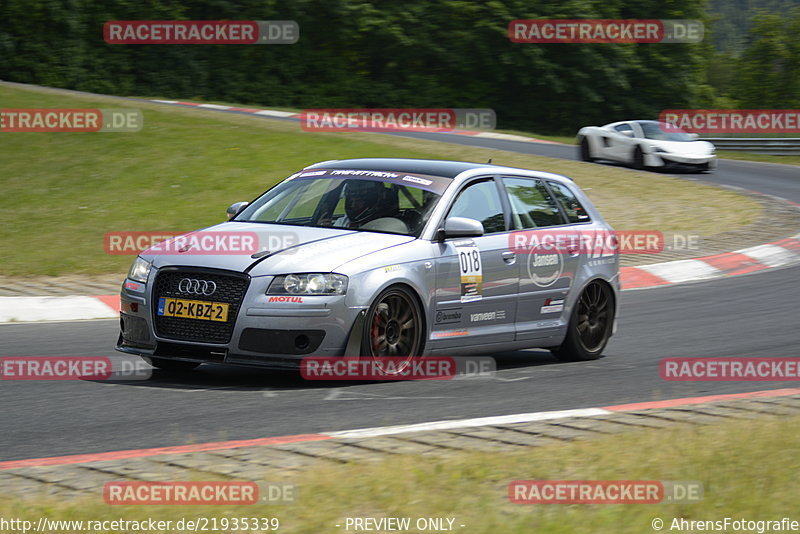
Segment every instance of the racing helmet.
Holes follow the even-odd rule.
[[[345,212],[350,222],[357,224],[373,219],[381,208],[381,204],[383,197],[384,188],[383,183],[369,180],[350,180],[346,182],[344,190],[345,204]]]

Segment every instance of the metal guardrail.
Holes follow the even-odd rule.
[[[711,142],[718,150],[739,151],[746,151],[760,154],[783,155],[800,155],[800,138],[701,138],[701,140]]]

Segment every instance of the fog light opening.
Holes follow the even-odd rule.
[[[295,345],[298,350],[304,350],[308,348],[310,344],[310,338],[306,335],[300,335],[295,338]]]

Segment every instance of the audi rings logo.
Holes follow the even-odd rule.
[[[210,296],[217,290],[216,282],[203,280],[185,278],[180,280],[178,287],[179,292],[198,295]]]

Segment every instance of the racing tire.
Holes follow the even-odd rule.
[[[590,143],[586,137],[582,137],[580,144],[579,153],[581,161],[588,162],[594,162],[595,158],[591,154],[591,148]]]
[[[567,329],[567,334],[563,343],[558,347],[549,349],[558,360],[566,361],[583,361],[594,360],[600,357],[607,344],[612,332],[615,312],[615,304],[612,290],[607,284],[597,281],[593,281],[585,287],[580,296],[573,307]]]
[[[145,357],[144,359],[153,366],[161,370],[178,372],[181,371],[191,371],[200,365],[200,362],[194,362],[168,359],[153,357]]]
[[[402,371],[416,358],[421,357],[425,338],[423,313],[420,304],[411,289],[401,285],[388,288],[381,292],[367,311],[364,324],[360,358],[377,361],[377,369],[389,375]],[[382,367],[379,359],[389,357],[394,358],[392,369]]]
[[[645,170],[644,158],[644,154],[641,147],[637,146],[633,152],[632,163],[632,168],[639,170]]]

